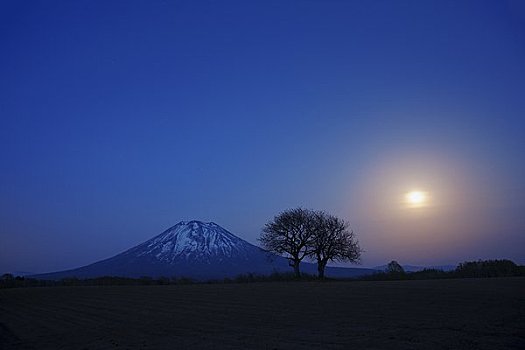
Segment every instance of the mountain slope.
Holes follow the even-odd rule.
[[[187,277],[201,280],[212,279],[220,279],[249,273],[260,274],[270,274],[274,272],[291,272],[287,259],[270,253],[239,238],[215,223],[205,223],[198,221],[182,221],[157,236],[122,253],[108,259],[76,269],[32,276],[44,279],[58,279],[67,277],[88,278],[106,276],[139,277],[143,276],[156,277]],[[369,269],[341,268],[329,267],[326,272],[326,276],[339,277],[352,277],[373,272]],[[313,264],[303,263],[301,267],[303,272],[314,274],[317,267]]]

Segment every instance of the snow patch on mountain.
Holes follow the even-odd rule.
[[[240,239],[228,231],[213,222],[206,223],[196,220],[187,222],[182,221],[155,237],[132,249],[128,253],[137,257],[149,256],[166,263],[175,264],[183,260],[187,262],[196,261],[210,263],[227,259],[233,257],[244,259],[248,259],[250,254],[253,250],[258,248]]]

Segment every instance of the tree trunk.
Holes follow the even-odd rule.
[[[318,278],[320,279],[324,279],[325,277],[325,269],[327,262],[327,261],[322,260],[318,260]]]
[[[300,267],[299,269],[300,260],[294,260],[293,263],[294,273],[296,278],[300,278]]]

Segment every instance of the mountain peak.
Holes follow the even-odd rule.
[[[197,220],[182,221],[168,229],[159,235],[130,250],[128,253],[138,257],[149,257],[155,260],[171,264],[181,263],[179,262],[204,261],[209,263],[222,261],[233,256],[240,257],[247,259],[255,247],[226,230],[212,221],[207,223]]]
[[[190,225],[195,226],[204,226],[215,227],[220,226],[213,222],[205,222],[197,220],[192,220],[190,221],[181,221],[174,226],[174,227],[179,225],[186,226]]]

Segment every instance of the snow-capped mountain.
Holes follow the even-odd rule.
[[[143,276],[156,277],[187,277],[201,280],[212,279],[220,279],[249,273],[260,274],[269,274],[273,272],[292,272],[287,259],[268,252],[241,239],[213,222],[207,223],[199,221],[182,221],[157,236],[122,253],[110,258],[76,269],[37,275],[32,277],[47,279],[58,279],[68,277],[87,278],[107,276],[139,277]],[[327,267],[326,276],[341,277],[351,277],[374,272],[370,269]],[[316,273],[316,265],[303,262],[301,266],[302,271],[311,274]]]
[[[153,256],[160,261],[173,265],[182,261],[186,262],[207,263],[219,263],[232,258],[244,260],[248,261],[253,254],[258,252],[259,248],[237,237],[213,222],[207,223],[196,221],[186,222],[182,221],[159,235],[128,251],[128,253],[137,257],[146,256]]]

